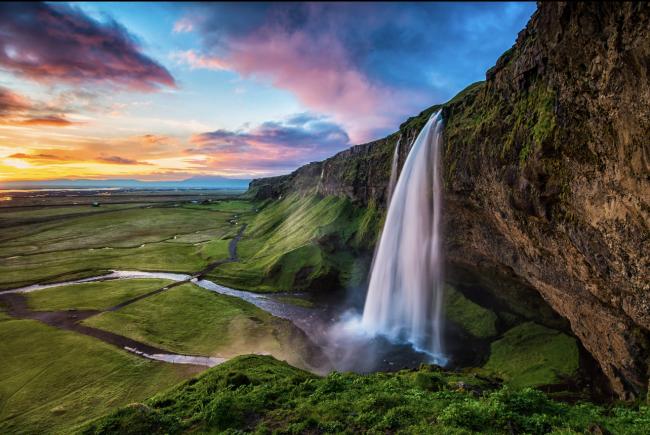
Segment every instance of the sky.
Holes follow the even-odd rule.
[[[176,180],[205,175],[248,178],[286,173],[308,162],[322,160],[350,146],[382,137],[396,130],[405,119],[434,104],[445,102],[466,86],[483,78],[502,52],[511,47],[537,6],[533,3],[177,3],[0,3],[0,181],[72,178],[134,178],[144,180]]]

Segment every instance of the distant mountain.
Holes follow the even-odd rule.
[[[238,179],[215,176],[197,176],[185,180],[169,181],[144,181],[132,179],[67,179],[45,180],[23,181],[10,181],[0,182],[0,189],[71,189],[78,188],[82,189],[93,188],[116,188],[149,189],[222,189],[243,190],[247,189],[250,179]]]

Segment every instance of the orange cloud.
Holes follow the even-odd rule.
[[[97,158],[97,162],[105,163],[123,165],[150,165],[150,163],[137,161],[139,160],[126,158],[118,156],[101,156]]]
[[[41,103],[31,101],[27,98],[16,93],[4,87],[0,87],[0,123],[7,125],[20,126],[37,126],[66,127],[75,124],[63,115],[59,114],[54,114]]]
[[[61,161],[72,160],[70,159],[52,154],[44,154],[46,153],[34,154],[16,153],[9,156],[9,158],[28,160],[57,160]]]
[[[63,117],[57,116],[47,116],[45,117],[28,118],[21,121],[17,121],[17,124],[21,125],[34,126],[45,126],[64,127],[69,126],[75,124]]]

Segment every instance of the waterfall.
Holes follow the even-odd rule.
[[[388,187],[387,204],[390,204],[391,199],[393,194],[397,179],[398,168],[399,154],[400,147],[403,135],[402,137],[401,133],[396,144],[393,156],[391,167],[391,173]]]
[[[386,220],[372,266],[369,288],[360,325],[370,335],[382,335],[394,341],[407,341],[420,350],[430,353],[438,363],[444,363],[442,336],[442,314],[443,292],[442,259],[440,248],[441,212],[442,204],[440,163],[442,119],[441,113],[437,112],[430,118],[417,137],[409,153],[390,200]]]

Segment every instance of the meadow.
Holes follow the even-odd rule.
[[[269,353],[289,361],[293,364],[304,367],[309,365],[300,357],[308,352],[308,344],[303,335],[297,333],[290,321],[277,318],[254,306],[238,298],[214,293],[191,284],[183,284],[115,311],[109,311],[85,320],[84,324],[105,330],[165,349],[182,354],[227,357],[248,353]]]
[[[0,234],[0,289],[8,289],[41,282],[63,281],[102,274],[111,269],[132,269],[194,273],[216,260],[228,257],[228,242],[238,231],[237,225],[230,222],[234,213],[247,204],[238,202],[234,205],[224,201],[213,203],[207,206],[196,206],[189,201],[184,202],[140,204],[136,206],[109,204],[93,207],[88,205],[82,214],[79,205],[23,208],[0,208],[0,220],[3,224]],[[40,216],[34,223],[34,215]]]
[[[47,433],[72,431],[75,426],[120,406],[145,398],[163,389],[170,387],[197,372],[197,367],[176,365],[146,360],[92,338],[72,332],[59,330],[32,320],[14,320],[5,315],[0,318],[0,352],[2,359],[0,366],[0,433]]]
[[[27,294],[28,305],[32,310],[45,311],[74,310],[106,310],[122,302],[145,294],[170,284],[171,280],[155,279],[138,279],[126,282],[117,280],[111,281],[90,282],[51,288],[33,292]]]

